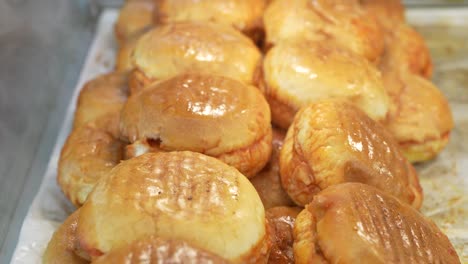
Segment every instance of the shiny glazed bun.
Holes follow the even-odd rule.
[[[379,23],[386,31],[386,33],[390,33],[394,28],[396,26],[400,24],[405,23],[405,13],[404,6],[400,0],[360,0],[361,7],[365,10],[367,14],[374,16]]]
[[[297,216],[294,231],[294,256],[297,263],[440,263],[460,263],[456,251],[446,236],[432,221],[426,218],[415,209],[403,203],[386,193],[371,186],[359,183],[346,183],[333,186],[324,190],[314,197],[313,201]]]
[[[228,264],[230,262],[208,251],[195,247],[184,241],[178,240],[169,240],[160,238],[153,236],[151,236],[137,241],[118,249],[116,249],[94,261],[93,264],[113,264],[117,263],[134,264],[138,264],[179,263],[208,264]]]
[[[122,162],[103,178],[98,183],[81,209],[78,222],[77,234],[81,248],[87,252],[93,259],[132,242],[151,235],[185,241],[190,244],[213,253],[236,263],[252,263],[266,259],[269,248],[264,208],[258,195],[248,179],[241,174],[237,170],[214,158],[193,152],[170,152],[168,153],[150,153]]]
[[[378,60],[383,50],[383,32],[376,22],[375,18],[362,10],[357,1],[345,0],[332,1],[326,0],[316,0],[312,1],[306,0],[275,0],[270,4],[266,10],[263,18],[266,35],[266,42],[269,46],[278,44],[285,40],[298,39],[302,40],[307,39],[313,42],[320,41],[324,41],[333,46],[337,46],[349,50],[366,59],[373,62]]]
[[[410,26],[405,24],[401,24],[392,27],[392,31],[387,35],[386,40],[385,51],[380,65],[381,71],[385,74],[389,71],[395,70],[408,72],[428,78],[432,77],[433,66],[429,50],[422,36],[414,29]]]
[[[326,100],[308,106],[302,109],[296,116],[293,123],[289,129],[280,156],[280,172],[283,186],[293,200],[300,205],[307,205],[318,192],[333,185],[345,182],[360,182],[374,186],[417,208],[421,207],[422,199],[422,190],[415,170],[402,154],[397,143],[391,135],[378,123],[369,118],[366,114],[348,102],[341,100]]]
[[[425,78],[413,74],[400,71],[395,73],[389,72],[384,75],[384,81],[387,88],[392,96],[392,109],[384,125],[397,141],[406,157],[412,162],[416,162],[425,161],[434,158],[448,143],[450,133],[454,126],[453,117],[447,100],[437,87]]]
[[[274,124],[287,129],[291,123],[296,112],[303,106],[322,99],[333,98],[346,98],[353,102],[375,120],[384,120],[388,111],[389,99],[383,85],[380,72],[365,59],[349,52],[330,46],[324,42],[288,41],[281,43],[270,49],[265,58],[263,64],[263,89],[271,109]]]
[[[90,262],[78,256],[75,252],[77,246],[77,242],[76,233],[79,210],[77,210],[64,221],[60,226],[54,233],[51,239],[48,244],[43,256],[42,261],[43,264],[85,264]]]
[[[212,22],[234,27],[250,36],[257,34],[262,30],[262,17],[266,2],[265,0],[181,0],[177,1],[167,0],[156,1],[155,17],[157,23],[184,22],[189,21]]]
[[[169,78],[182,73],[193,72],[226,76],[247,83],[252,83],[261,58],[261,53],[251,40],[231,27],[212,23],[189,22],[185,23],[173,23],[157,27],[142,36],[138,41],[133,54],[133,61],[135,68],[133,72],[130,84],[132,93],[137,91],[155,81]]]
[[[122,160],[126,144],[119,139],[119,125],[120,115],[116,114],[110,114],[100,118],[93,122],[90,122],[73,130],[68,137],[62,149],[58,163],[57,180],[61,189],[66,196],[74,205],[78,207],[82,205],[98,180],[107,173]]]
[[[124,43],[135,35],[140,33],[147,28],[153,26],[153,20],[154,0],[133,0],[131,1],[126,1],[120,10],[119,16],[116,23],[115,28],[115,34],[119,43],[119,45]]]
[[[272,136],[269,107],[259,90],[235,80],[220,76],[193,74],[184,74],[155,84],[135,95],[130,97],[122,112],[121,123],[121,134],[134,145],[129,147],[129,157],[136,156],[147,151],[163,151],[188,150],[203,153],[217,158],[236,168],[246,176],[252,176],[262,169],[270,157]]]
[[[272,152],[270,159],[266,166],[256,175],[250,179],[253,185],[257,191],[264,205],[265,209],[281,206],[293,206],[294,203],[282,187],[279,171],[279,156],[283,143],[285,135],[285,131],[279,129],[274,127],[273,129]]]
[[[126,74],[116,73],[108,73],[110,74],[101,75],[94,79],[87,82],[81,90],[77,102],[73,127],[76,128],[87,123],[95,120],[103,116],[113,113],[118,114],[126,101],[128,96],[128,80]]]

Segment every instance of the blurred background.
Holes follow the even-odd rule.
[[[65,114],[66,108],[76,83],[88,49],[93,37],[93,32],[98,14],[105,6],[118,6],[123,1],[100,0],[0,0],[0,263],[7,263],[14,249],[21,224],[23,219],[40,183]],[[410,7],[421,6],[432,6],[436,8],[444,8],[449,6],[468,5],[468,1],[409,0],[404,2]]]

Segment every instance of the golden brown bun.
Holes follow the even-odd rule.
[[[272,152],[270,160],[264,168],[256,175],[250,179],[253,185],[256,189],[262,201],[265,208],[266,209],[279,206],[293,206],[294,202],[289,197],[281,185],[281,181],[279,173],[279,155],[285,136],[285,131],[281,130],[277,128],[273,128]]]
[[[345,183],[328,188],[319,193],[309,205],[297,216],[294,231],[294,256],[297,264],[306,263],[460,263],[456,252],[448,239],[436,225],[413,208],[401,202],[390,195],[371,186],[359,183]]]
[[[98,180],[120,162],[123,157],[123,153],[125,145],[118,137],[119,125],[119,114],[110,114],[87,124],[81,126],[73,130],[67,139],[62,149],[58,165],[58,171],[57,178],[60,188],[71,202],[78,207],[82,205]]]
[[[126,41],[122,41],[119,45],[116,58],[116,64],[115,69],[116,71],[125,73],[129,72],[134,69],[134,66],[132,60],[133,52],[136,46],[136,44],[139,38],[145,33],[151,29],[152,28],[148,28],[144,30],[143,30],[139,33],[137,33],[128,38]]]
[[[150,235],[183,240],[197,247],[211,252],[236,263],[252,263],[257,261],[266,260],[269,247],[264,208],[258,195],[248,179],[241,174],[237,170],[214,158],[193,152],[171,152],[167,153],[149,153],[122,162],[103,178],[98,183],[81,209],[77,233],[80,245],[93,259],[110,251]]]
[[[177,22],[193,21],[202,22],[212,22],[228,26],[232,26],[250,36],[262,30],[262,17],[266,2],[265,0],[184,0],[178,1],[162,0],[157,2],[155,10],[155,14],[156,22],[164,24],[168,23]]]
[[[142,36],[137,43],[133,56],[133,61],[135,68],[132,75],[130,84],[132,94],[155,81],[170,78],[182,73],[193,72],[226,76],[247,83],[252,83],[261,58],[261,53],[251,40],[231,27],[209,23],[193,23],[179,23],[163,25],[155,28]]]
[[[95,120],[110,113],[118,113],[121,109],[126,101],[128,96],[128,80],[126,74],[118,73],[112,73],[108,74],[105,74],[87,82],[80,92],[77,103],[74,119],[73,127],[77,128],[87,123]]]
[[[90,262],[77,256],[74,252],[77,246],[77,239],[75,234],[77,225],[79,210],[77,210],[64,221],[60,226],[54,233],[51,239],[48,244],[43,256],[42,261],[43,264],[85,264]]]
[[[393,25],[391,32],[387,35],[386,40],[385,50],[380,67],[383,73],[394,70],[405,71],[413,73],[428,78],[432,77],[433,66],[428,47],[427,47],[423,38],[417,31],[410,26],[405,24]]]
[[[333,98],[348,98],[375,120],[384,120],[388,111],[389,99],[383,85],[380,72],[365,59],[349,52],[333,47],[329,47],[326,42],[285,41],[270,49],[263,62],[263,82],[262,87],[271,108],[273,122],[280,127],[288,129],[296,112],[303,106],[322,99]]]
[[[398,142],[405,156],[412,162],[416,162],[428,160],[434,158],[447,144],[449,139],[449,135],[454,126],[454,123],[449,104],[443,94],[429,81],[419,76],[401,71],[399,72],[390,72],[384,74],[384,80],[386,87],[392,96],[392,109],[385,123],[385,126]]]
[[[270,264],[281,264],[294,263],[293,248],[293,229],[296,217],[301,210],[301,208],[295,207],[274,207],[266,210],[266,216],[268,220],[269,226],[271,230],[272,246],[269,257],[268,262]]]
[[[184,263],[203,264],[207,263],[214,264],[226,264],[230,262],[210,252],[191,245],[185,241],[177,240],[167,240],[153,236],[148,237],[134,242],[121,248],[113,250],[109,253],[97,259],[93,264],[113,264],[117,263],[136,264],[179,263]]]
[[[278,0],[271,3],[266,10],[263,18],[266,35],[266,41],[267,45],[276,45],[286,40],[295,39],[308,39],[313,42],[320,41],[324,41],[332,46],[336,45],[349,50],[373,62],[378,60],[383,50],[383,33],[373,16],[370,15],[362,10],[356,1],[340,1],[317,0],[313,1],[305,0]]]
[[[422,199],[422,190],[415,170],[402,154],[396,141],[380,124],[372,120],[363,112],[348,102],[340,100],[326,100],[303,108],[296,116],[293,123],[288,131],[280,156],[280,172],[283,186],[293,200],[300,205],[307,205],[318,192],[330,186],[345,182],[360,182],[374,186],[417,208],[421,207]]]
[[[141,149],[141,145],[147,144],[155,151],[189,150],[206,154],[218,158],[235,167],[245,175],[252,176],[262,169],[269,159],[271,151],[271,135],[270,114],[268,104],[258,89],[235,80],[219,76],[192,74],[184,74],[155,84],[130,98],[122,111],[121,126],[121,133],[129,141],[137,144],[132,148]],[[137,150],[136,155],[143,153]]]
[[[386,32],[390,32],[394,30],[394,26],[405,22],[405,13],[404,6],[400,0],[359,0],[362,7],[369,15],[373,15]]]
[[[133,1],[126,1],[120,10],[119,16],[116,23],[115,27],[115,31],[116,37],[119,43],[124,43],[135,35],[140,33],[147,28],[153,26],[153,20],[154,0],[135,0]]]

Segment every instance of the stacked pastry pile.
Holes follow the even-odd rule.
[[[459,263],[458,256],[447,238],[436,226],[417,211],[422,203],[423,195],[416,172],[411,163],[432,158],[446,145],[453,122],[446,100],[427,78],[431,75],[430,57],[422,38],[404,22],[403,9],[399,1],[281,0],[189,0],[171,1],[134,0],[125,2],[116,25],[116,34],[119,46],[116,71],[90,81],[81,91],[76,109],[74,127],[63,148],[59,162],[58,181],[64,193],[78,209],[62,225],[53,236],[44,255],[44,263],[362,263]]]

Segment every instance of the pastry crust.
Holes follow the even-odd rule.
[[[454,127],[454,123],[451,111],[448,102],[440,90],[429,81],[422,77],[409,73],[400,71],[395,73],[387,73],[384,77],[386,87],[392,95],[392,109],[384,125],[399,143],[402,150],[406,157],[412,162],[419,162],[428,160],[433,158],[447,145],[451,131]]]
[[[183,22],[164,25],[155,28],[142,36],[138,41],[133,54],[133,63],[135,67],[130,85],[132,93],[141,89],[141,85],[147,85],[155,81],[170,78],[187,72],[219,75],[232,78],[248,84],[253,82],[258,67],[261,59],[261,53],[251,40],[231,27],[212,23],[194,22]]]
[[[76,233],[79,211],[78,209],[66,219],[54,233],[51,239],[48,244],[43,256],[42,261],[43,264],[61,264],[65,263],[70,264],[85,264],[90,262],[78,256],[75,252],[77,246],[77,242]]]
[[[88,123],[73,130],[68,137],[62,149],[58,163],[57,180],[61,189],[66,196],[75,206],[80,207],[84,202],[98,180],[120,162],[123,157],[125,143],[119,140],[119,114],[110,114],[101,118],[93,122]]]
[[[360,0],[361,7],[365,10],[368,15],[373,15],[386,32],[389,33],[394,30],[395,26],[405,23],[405,13],[404,6],[400,0]]]
[[[280,172],[283,186],[293,200],[299,205],[307,205],[318,192],[331,186],[345,182],[360,182],[374,186],[398,198],[403,202],[419,208],[422,202],[422,190],[415,170],[402,154],[396,141],[381,125],[368,117],[361,111],[348,102],[340,100],[326,100],[303,108],[297,115],[287,134],[283,148],[280,155]]]
[[[460,263],[456,252],[448,239],[432,221],[426,218],[413,208],[401,202],[394,197],[371,186],[359,183],[344,183],[327,188],[314,197],[313,201],[297,216],[294,231],[294,256],[297,263],[418,263]]]
[[[158,151],[190,150],[218,158],[235,167],[248,177],[253,176],[265,166],[271,154],[271,131],[269,107],[259,90],[235,80],[220,76],[193,74],[184,74],[155,84],[130,98],[122,111],[121,132],[124,138],[132,143],[136,143],[128,153],[140,154],[142,149]],[[145,148],[140,145],[151,145]]]
[[[386,39],[385,52],[384,52],[380,66],[381,71],[385,74],[391,71],[402,71],[411,73],[422,76],[429,79],[432,77],[433,67],[429,50],[422,36],[417,31],[407,24],[397,24],[392,27],[391,31],[387,34]]]
[[[346,98],[353,102],[375,120],[385,120],[390,101],[383,85],[380,72],[366,60],[349,52],[330,46],[322,42],[292,41],[284,41],[269,50],[263,62],[263,83],[260,85],[271,107],[273,123],[287,129],[299,108],[322,99],[333,98]]]
[[[266,10],[263,18],[266,35],[266,40],[267,46],[272,46],[280,43],[285,40],[298,39],[302,40],[305,39],[311,40],[311,42],[324,41],[333,46],[339,46],[373,62],[377,62],[382,53],[384,44],[383,33],[380,27],[373,16],[363,11],[357,1],[339,1],[317,0],[313,1],[303,0],[276,0],[271,3]]]
[[[132,264],[149,263],[193,263],[226,264],[230,263],[230,262],[210,252],[191,245],[185,241],[170,239],[164,239],[153,236],[148,237],[134,242],[121,248],[113,250],[107,254],[97,259],[92,264],[101,264],[128,263]]]
[[[262,17],[266,2],[265,0],[181,0],[177,1],[165,0],[157,1],[155,12],[155,19],[156,23],[161,24],[190,21],[203,22],[211,22],[228,26],[232,26],[238,30],[253,38],[255,41],[259,33],[263,31],[262,21]]]
[[[153,26],[153,12],[155,4],[153,0],[134,0],[132,1],[126,1],[120,10],[119,15],[117,21],[115,25],[115,35],[119,44],[120,45],[126,42],[130,39],[139,34],[147,28]]]
[[[269,248],[269,241],[263,205],[254,188],[246,177],[233,168],[218,160],[195,152],[170,152],[168,153],[148,153],[121,163],[99,181],[81,210],[78,222],[77,234],[80,246],[94,259],[126,244],[151,235],[183,240],[202,249],[210,251],[235,263],[255,263],[267,260]]]
[[[289,197],[282,186],[279,171],[279,156],[283,143],[285,135],[285,131],[273,127],[272,153],[269,161],[265,167],[256,175],[250,179],[257,191],[264,205],[265,209],[281,206],[293,206],[294,202]]]
[[[110,73],[108,74],[102,75],[92,80],[87,82],[81,90],[77,102],[73,127],[75,129],[79,127],[111,113],[115,113],[118,114],[126,101],[128,96],[128,80],[126,74],[118,73]]]

